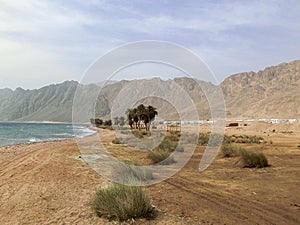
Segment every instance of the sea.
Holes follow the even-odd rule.
[[[6,122],[0,122],[0,146],[5,146],[18,144],[29,143],[50,141],[71,139],[72,138],[82,138],[91,135],[96,132],[90,129],[89,129],[87,125],[81,124],[69,124],[47,123],[28,123]]]

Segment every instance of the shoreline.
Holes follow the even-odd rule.
[[[47,140],[31,142],[30,141],[28,142],[20,143],[5,145],[0,145],[0,150],[10,148],[15,146],[16,147],[21,147],[28,146],[36,144],[44,143],[48,143],[61,142],[65,141],[72,140],[76,141],[76,139],[81,139],[89,137],[97,134],[98,132],[98,130],[96,129],[92,129],[95,127],[88,126],[84,128],[95,132],[86,135],[82,137],[75,137],[67,138],[52,140]]]
[[[279,123],[273,124],[261,121],[262,122],[250,122],[248,127],[239,126],[237,127],[226,127],[226,130],[231,132],[237,129],[244,128],[250,128],[253,132],[263,134],[276,134],[272,132],[271,132],[273,128],[276,128],[276,133],[278,133],[284,135],[284,133],[289,131],[294,134],[300,134],[299,129],[300,131],[300,122],[292,123]],[[95,132],[86,135],[82,137],[74,137],[62,139],[52,140],[39,141],[33,142],[29,142],[13,144],[0,146],[0,150],[17,146],[17,147],[28,146],[41,143],[48,143],[61,142],[71,140],[81,139],[89,137],[97,134],[101,128],[98,128],[94,126],[86,126],[85,129],[88,129]],[[12,122],[8,122],[6,123],[10,123]],[[25,123],[29,123],[31,122],[27,122]],[[256,126],[259,125],[260,123],[260,126]],[[252,128],[255,127],[255,129]],[[20,122],[15,122],[18,123]]]
[[[76,141],[76,138],[72,138],[68,139],[60,140],[42,141],[38,142],[22,143],[9,145],[0,146],[0,150],[5,149],[5,150],[16,147],[16,148],[27,147],[28,147],[40,144],[48,144],[60,142],[75,141]]]

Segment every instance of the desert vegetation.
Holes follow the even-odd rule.
[[[221,153],[222,157],[226,158],[229,157],[233,157],[240,156],[241,151],[245,151],[245,149],[239,146],[231,144],[225,144],[227,145],[222,145],[221,148]]]
[[[99,118],[91,118],[90,121],[92,125],[98,127],[98,128],[107,129],[112,129],[112,120],[105,120],[105,121]]]
[[[240,143],[257,144],[263,143],[264,141],[265,140],[261,137],[256,135],[230,135],[232,136],[227,136],[229,142]]]
[[[235,157],[239,156],[241,160],[242,164],[242,167],[253,168],[261,168],[269,166],[267,157],[262,153],[253,152],[245,149],[243,147],[231,144],[226,144],[228,145],[222,145],[221,150],[221,156],[225,158],[231,157]]]
[[[171,156],[170,155],[171,153],[167,151],[159,150],[152,150],[148,152],[148,158],[152,160],[154,164],[155,163],[159,163],[165,165],[171,164],[175,162],[174,158]]]
[[[262,153],[258,153],[246,150],[242,150],[244,151],[240,151],[241,156],[243,164],[243,167],[252,168],[261,168],[269,166],[267,157]]]
[[[132,130],[132,134],[136,137],[140,139],[142,138],[151,136],[151,135],[150,131],[148,131],[142,130],[144,131],[138,130]]]
[[[128,186],[120,184],[113,183],[106,187],[99,189],[96,193],[91,203],[93,208],[98,216],[108,218],[106,219],[112,220],[125,221],[130,219],[141,218],[149,218],[153,217],[154,213],[154,209],[151,204],[149,199],[143,191],[141,187],[137,186]]]
[[[143,181],[152,180],[153,178],[153,173],[150,167],[140,165],[138,162],[134,161],[127,161],[117,166],[113,169],[113,172],[115,179],[122,183],[132,183],[136,185],[140,185]]]
[[[240,143],[247,144],[258,144],[263,143],[265,142],[263,138],[259,136],[255,135],[233,135],[227,136],[229,135],[224,135],[222,144]],[[213,142],[215,140],[218,140],[223,137],[219,134],[213,133],[214,134],[208,133],[199,133],[198,142],[199,145],[207,145],[211,135],[211,140],[213,141],[211,144],[212,145],[217,144]]]
[[[176,149],[179,152],[183,152],[184,150],[183,146],[179,145],[178,144],[179,138],[179,134],[170,134],[166,135],[163,141],[154,149],[149,151],[148,154],[148,158],[150,158],[154,163],[169,164],[174,163],[175,161],[173,157],[169,155],[171,155]]]

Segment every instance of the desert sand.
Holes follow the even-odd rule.
[[[218,156],[209,168],[203,172],[198,171],[199,163],[205,147],[198,146],[192,158],[180,172],[165,181],[145,188],[147,194],[158,211],[157,217],[153,220],[138,219],[127,223],[136,224],[300,224],[300,151],[297,147],[300,142],[300,124],[278,124],[254,123],[247,126],[227,128],[226,134],[254,134],[264,137],[267,143],[257,144],[243,144],[246,148],[265,153],[271,166],[266,168],[258,169],[240,168],[237,158],[222,158]],[[107,182],[79,157],[80,153],[75,140],[18,145],[0,148],[0,212],[1,224],[115,224],[95,215],[90,206],[90,200],[97,189]],[[138,153],[135,155],[124,147],[111,144],[111,140],[114,138],[113,131],[107,130],[101,132],[110,153],[122,159],[142,159],[142,155]],[[97,139],[97,134],[86,139]]]

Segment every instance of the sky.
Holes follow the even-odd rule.
[[[300,59],[300,0],[255,0],[251,1],[235,0],[197,0],[193,1],[165,0],[156,1],[150,0],[115,1],[87,0],[0,0],[0,88],[12,88],[21,87],[25,89],[35,89],[53,83],[58,83],[68,80],[81,80],[86,70],[95,60],[121,45],[144,40],[158,40],[178,44],[190,50],[199,56],[215,75],[218,82],[222,82],[229,75],[240,72],[261,70],[268,66]],[[155,74],[160,72],[154,69]]]

